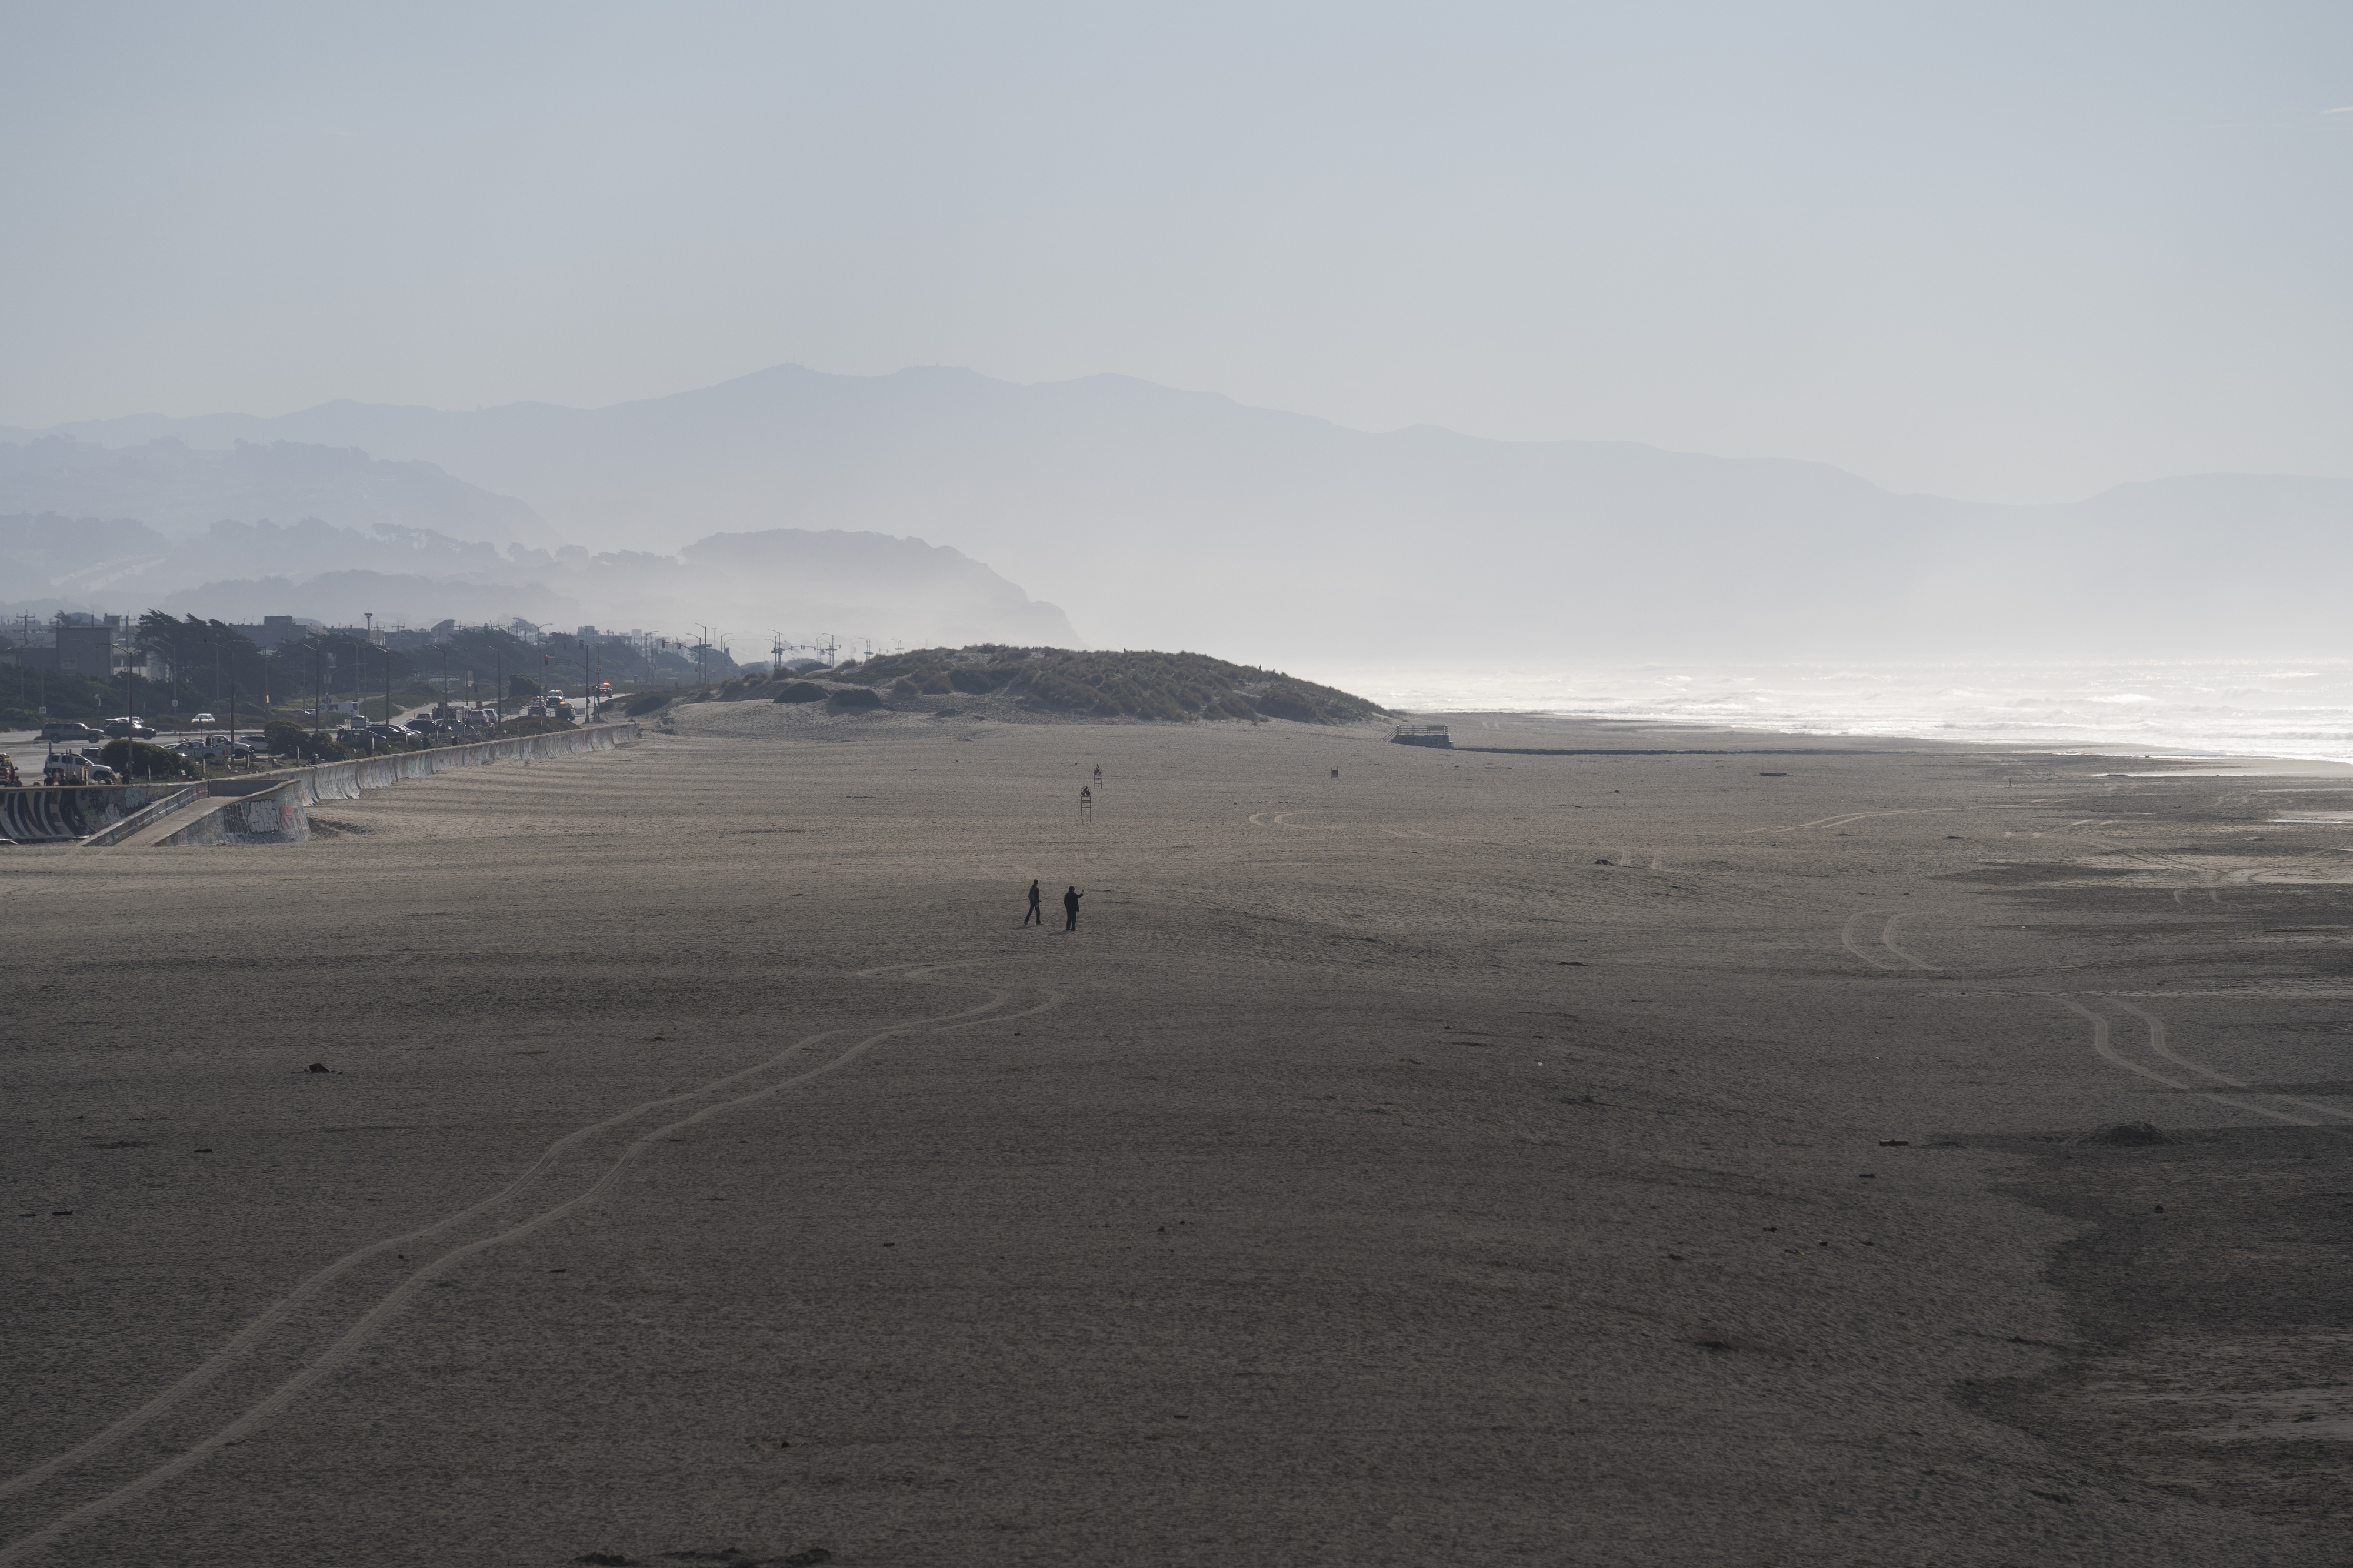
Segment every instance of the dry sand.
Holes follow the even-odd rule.
[[[2112,779],[2105,760],[1658,731],[1648,745],[1779,748],[1813,754],[1543,756],[1417,752],[1365,731],[849,719],[750,703],[701,705],[621,752],[448,775],[321,808],[308,846],[165,850],[5,849],[6,1403],[0,1563],[207,1564],[769,1561],[845,1563],[2305,1563],[2348,1561],[2353,1327],[2346,1322],[2353,880],[2345,825],[2274,819],[2353,816],[2343,779]],[[1487,744],[1636,746],[1643,732],[1531,721],[1476,732]],[[2070,1140],[2145,1121],[2172,1141],[2146,1146]],[[1046,884],[1050,929],[1018,925],[1029,879]],[[1073,882],[1089,894],[1073,936],[1053,898]],[[1102,765],[1094,824],[1076,820],[1076,791]]]

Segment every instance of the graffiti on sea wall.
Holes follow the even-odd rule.
[[[67,786],[31,786],[0,789],[0,837],[16,843],[74,843],[103,833],[154,805],[188,792],[189,785],[174,781],[162,784]]]
[[[255,795],[231,799],[213,809],[195,816],[187,826],[155,841],[161,846],[288,843],[304,842],[311,837],[303,781],[298,777]]]

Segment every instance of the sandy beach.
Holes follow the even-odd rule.
[[[1018,724],[708,702],[615,753],[466,771],[317,808],[308,845],[164,850],[4,849],[6,1232],[0,1563],[843,1563],[2306,1564],[2353,1559],[2353,1350],[2344,1242],[2353,1223],[2353,775],[2337,767],[2204,776],[2136,759],[1499,717],[1454,720],[1457,752],[1388,744],[1386,727]],[[1019,924],[1035,878],[1050,923]]]

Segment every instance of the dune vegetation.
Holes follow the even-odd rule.
[[[1388,710],[1352,694],[1282,673],[1187,652],[1090,651],[979,644],[963,648],[934,648],[888,655],[810,675],[818,679],[873,687],[889,699],[958,696],[1005,699],[1038,710],[1062,714],[1173,721],[1283,720],[1302,723],[1335,724],[1382,719]]]

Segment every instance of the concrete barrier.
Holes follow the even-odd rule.
[[[73,843],[108,831],[130,817],[191,787],[180,780],[154,784],[36,786],[0,789],[0,838],[14,843]]]
[[[638,737],[642,728],[634,721],[356,759],[315,766],[290,776],[307,780],[311,801],[357,798],[362,791],[388,787],[399,779],[426,777],[457,768],[488,765],[504,760],[542,760],[585,752],[603,752]]]
[[[234,844],[298,843],[310,838],[305,783],[298,777],[241,798],[229,798],[196,815],[185,826],[153,841],[157,847]]]
[[[509,760],[539,760],[610,750],[639,736],[642,728],[633,721],[369,757],[256,777],[183,783],[0,789],[0,839],[16,843],[82,843],[90,847],[111,846],[196,803],[220,797],[269,797],[281,813],[290,800],[297,813],[320,800],[356,799],[363,791],[387,787],[397,781]],[[309,837],[306,816],[296,832],[290,818],[267,829],[223,826],[218,837],[166,836],[154,844],[299,842]],[[192,831],[209,834],[214,828],[192,824]]]
[[[202,782],[187,785],[125,816],[111,826],[81,840],[85,847],[101,847],[112,846],[162,819],[206,798],[209,793],[207,784]]]

